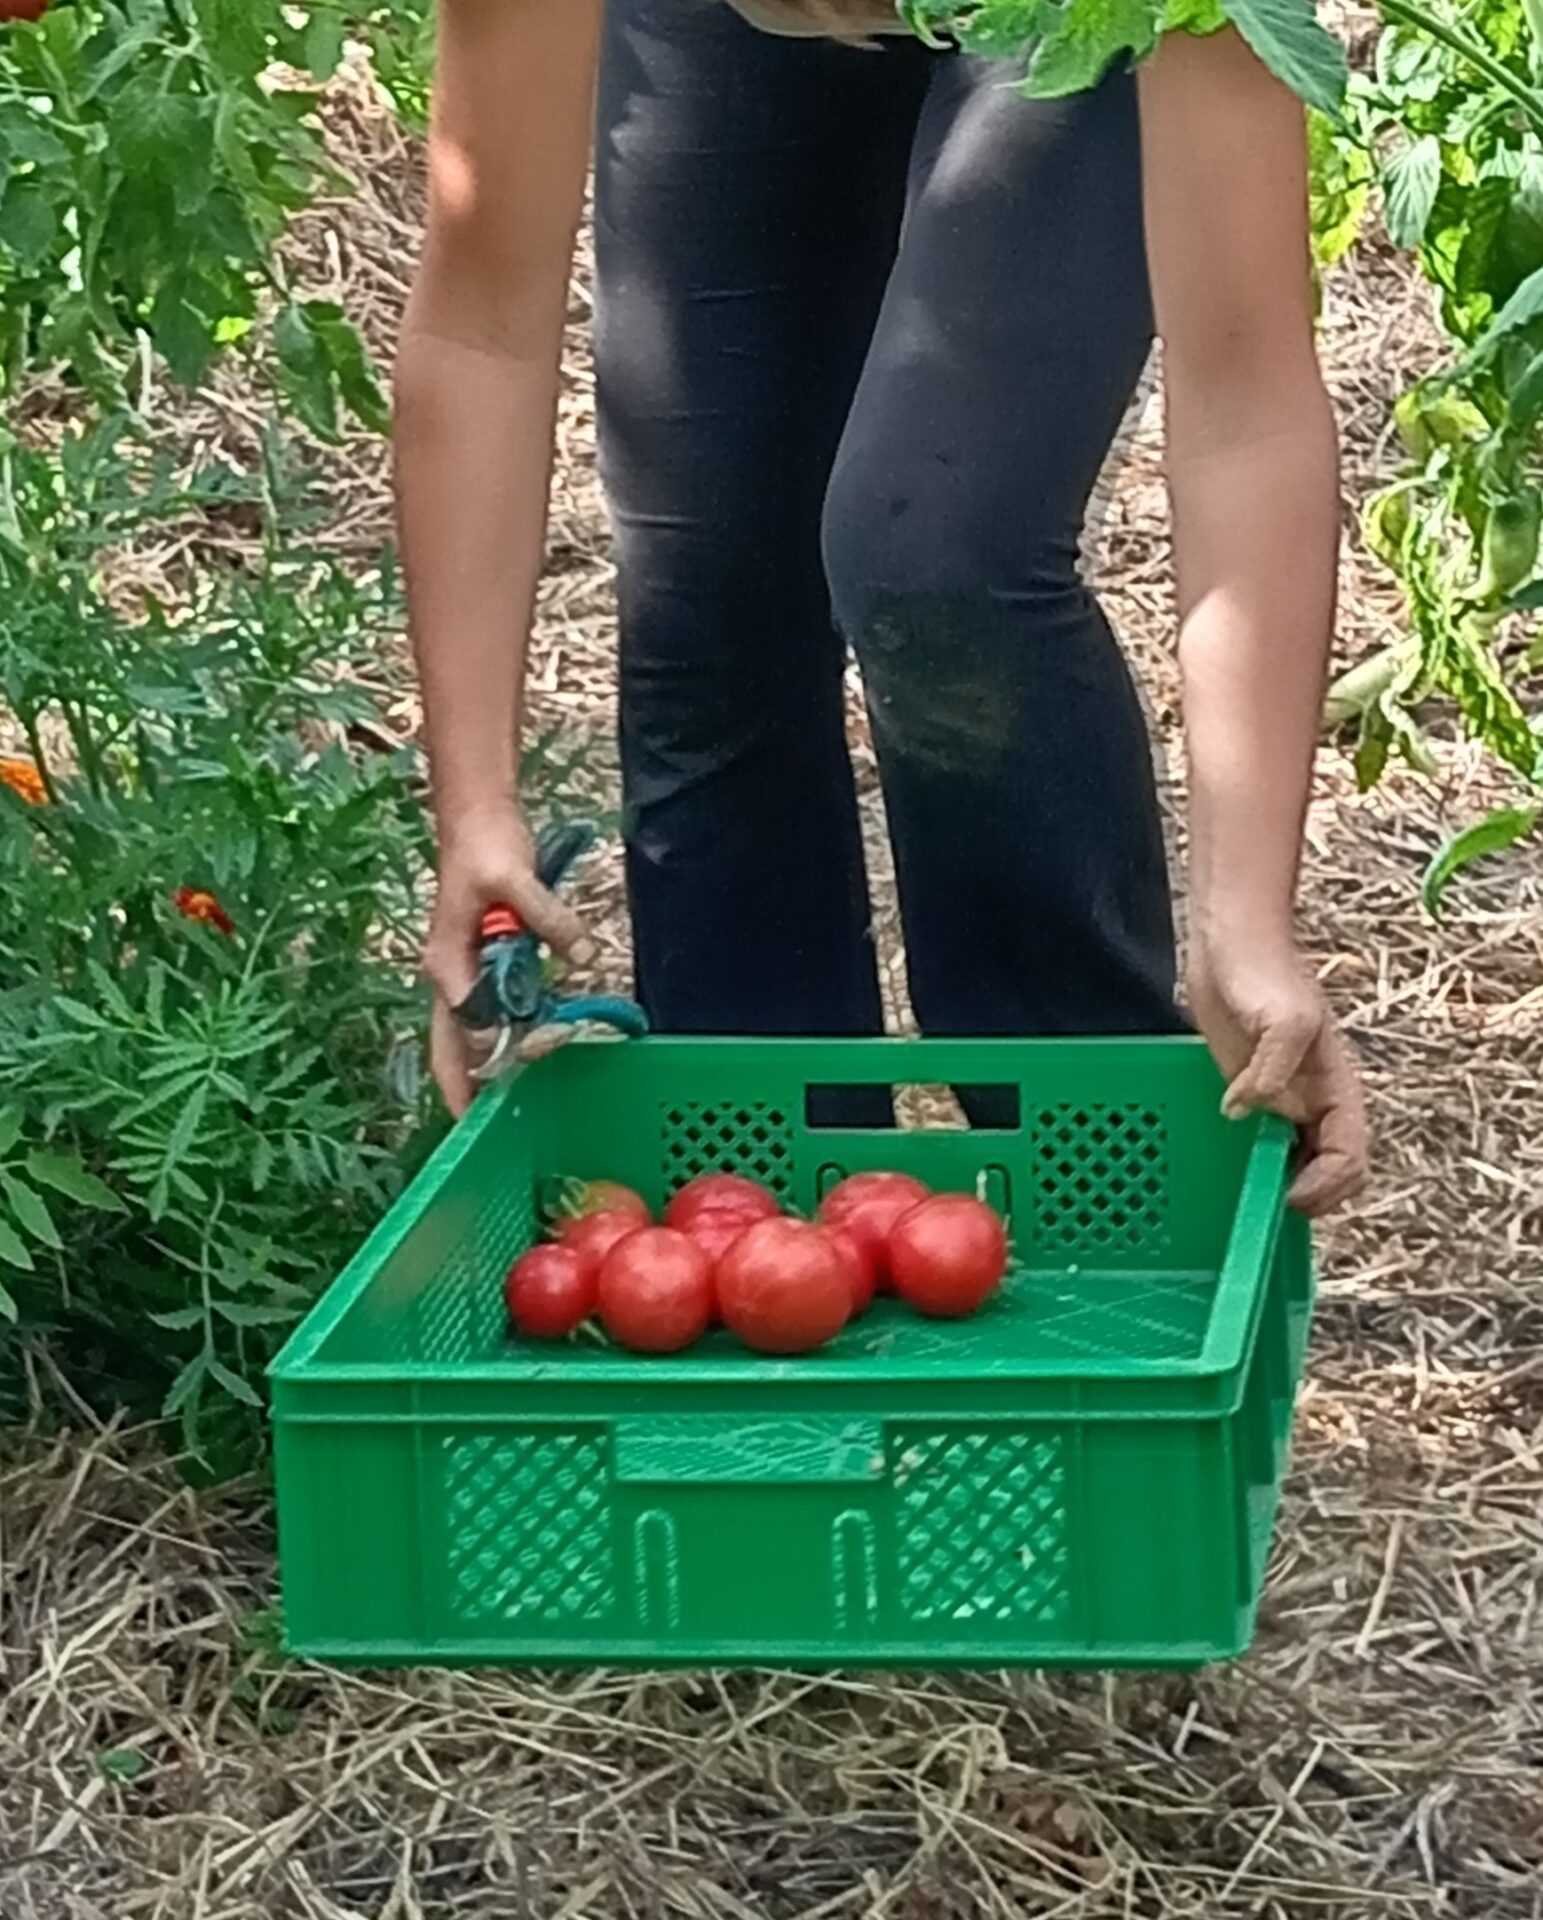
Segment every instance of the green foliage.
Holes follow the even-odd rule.
[[[1346,90],[1346,60],[1340,44],[1319,23],[1312,0],[899,0],[901,14],[914,31],[933,44],[947,38],[983,57],[1026,58],[1025,90],[1032,95],[1055,97],[1087,89],[1114,64],[1148,58],[1165,32],[1211,33],[1231,23],[1265,63],[1311,105],[1330,115],[1338,113]]]
[[[87,1170],[77,1154],[55,1148],[28,1147],[24,1138],[25,1116],[15,1107],[0,1108],[0,1318],[14,1322],[19,1316],[15,1300],[4,1283],[3,1268],[33,1274],[40,1258],[65,1251],[53,1210],[59,1196],[79,1207],[97,1211],[122,1211],[122,1204],[107,1186]]]
[[[1422,886],[1422,897],[1428,913],[1439,919],[1447,889],[1459,872],[1478,860],[1509,849],[1532,834],[1543,821],[1543,806],[1501,808],[1453,836],[1436,854],[1427,867]]]
[[[1347,256],[1360,237],[1372,195],[1373,166],[1363,148],[1342,138],[1337,123],[1316,110],[1308,115],[1312,227],[1315,262],[1320,272],[1329,270]]]
[[[359,8],[356,26],[369,47],[375,74],[405,124],[418,133],[427,130],[435,45],[433,0],[381,0],[376,6]]]
[[[107,595],[103,566],[128,531],[194,505],[264,511],[253,487],[216,472],[185,486],[123,444],[116,424],[68,440],[61,462],[12,448],[0,466],[13,526],[0,551],[0,696],[28,740],[46,791],[0,789],[0,1077],[7,1091],[0,1157],[0,1260],[7,1263],[8,1310],[53,1333],[117,1392],[147,1390],[196,1437],[209,1404],[255,1408],[259,1370],[277,1339],[348,1257],[401,1184],[422,1110],[417,1062],[424,1009],[413,971],[427,854],[414,757],[353,744],[395,599],[390,577],[359,582],[299,545],[275,542],[255,571],[205,575],[176,616],[151,602],[128,615]]]
[[[1436,694],[1448,697],[1464,725],[1529,786],[1543,778],[1536,714],[1537,645],[1529,631],[1542,588],[1536,579],[1543,480],[1543,107],[1537,42],[1520,0],[1483,0],[1451,18],[1418,0],[1383,0],[1390,24],[1378,43],[1373,73],[1353,84],[1345,131],[1315,130],[1315,209],[1320,253],[1337,258],[1360,222],[1364,181],[1375,179],[1389,235],[1417,255],[1452,343],[1450,359],[1398,400],[1394,420],[1407,457],[1404,472],[1365,508],[1366,542],[1402,581],[1413,631],[1412,644],[1387,659],[1387,673],[1359,671],[1340,685],[1359,697],[1330,702],[1334,720],[1357,720],[1356,763],[1363,784],[1373,784],[1396,753],[1425,771],[1429,756],[1419,716]],[[1461,834],[1434,861],[1426,891],[1432,905],[1465,861],[1510,843],[1523,807]]]
[[[335,72],[351,35],[367,41],[392,93],[412,118],[422,114],[427,77],[427,0],[299,0],[66,0],[35,24],[0,24],[0,392],[15,394],[35,370],[61,365],[106,409],[133,398],[143,383],[142,353],[152,347],[179,382],[196,384],[220,350],[271,326],[273,372],[283,397],[315,432],[335,438],[343,411],[378,429],[385,420],[385,399],[358,335],[337,308],[299,298],[287,283],[275,250],[292,216],[343,183],[328,160],[317,125],[315,85]]]

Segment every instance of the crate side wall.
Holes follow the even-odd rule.
[[[430,1639],[431,1623],[424,1606],[424,1584],[440,1549],[421,1532],[417,1457],[422,1435],[406,1413],[395,1422],[349,1422],[336,1425],[304,1424],[279,1415],[274,1422],[274,1459],[285,1636],[291,1647],[352,1643],[362,1648]]]
[[[381,1262],[373,1278],[318,1349],[315,1360],[324,1365],[400,1365],[407,1374],[421,1367],[442,1371],[488,1349],[502,1324],[501,1276],[512,1261],[536,1236],[534,1168],[539,1142],[550,1125],[550,1090],[534,1087],[517,1100],[502,1096],[486,1125],[465,1153],[425,1189],[414,1188],[396,1205],[417,1215]]]
[[[889,1477],[866,1484],[621,1481],[616,1472],[616,1421],[578,1418],[535,1426],[318,1428],[287,1438],[284,1495],[290,1515],[306,1516],[284,1537],[292,1641],[299,1646],[350,1641],[363,1650],[416,1641],[426,1657],[476,1658],[518,1640],[530,1658],[579,1661],[651,1651],[663,1660],[706,1646],[727,1663],[753,1662],[773,1642],[821,1665],[891,1649],[897,1658],[960,1660],[972,1646],[982,1665],[1120,1661],[1166,1648],[1221,1655],[1239,1646],[1256,1598],[1257,1568],[1236,1529],[1256,1514],[1257,1485],[1240,1470],[1231,1417],[1196,1422],[1002,1423],[989,1430],[913,1417],[888,1425]]]
[[[935,1040],[726,1042],[671,1039],[630,1046],[571,1047],[550,1064],[561,1121],[550,1137],[559,1161],[542,1173],[604,1173],[636,1185],[657,1205],[684,1179],[706,1170],[743,1170],[769,1182],[789,1204],[807,1212],[842,1174],[878,1166],[913,1172],[934,1186],[984,1190],[1011,1218],[1020,1251],[1033,1265],[1214,1268],[1221,1260],[1248,1153],[1250,1132],[1220,1118],[1216,1073],[1200,1044],[1187,1041],[1065,1042]],[[1021,1125],[1005,1131],[824,1129],[808,1125],[806,1097],[812,1086],[919,1083],[1008,1084],[1018,1091]]]

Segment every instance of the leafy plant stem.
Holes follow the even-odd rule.
[[[1382,11],[1387,18],[1415,27],[1467,62],[1519,105],[1539,131],[1543,134],[1543,94],[1519,80],[1476,39],[1464,29],[1446,20],[1417,0],[1382,0]]]

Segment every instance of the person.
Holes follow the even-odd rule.
[[[597,382],[602,469],[617,544],[624,825],[639,999],[664,1031],[835,1034],[877,1032],[882,1015],[841,689],[848,646],[863,672],[898,879],[911,997],[921,1029],[938,1034],[1135,1034],[1176,1029],[1175,942],[1149,744],[1127,667],[1077,564],[1086,504],[1157,332],[1162,346],[1189,781],[1187,1005],[1225,1075],[1227,1111],[1279,1110],[1302,1129],[1294,1203],[1316,1215],[1355,1193],[1366,1174],[1366,1128],[1357,1070],[1294,937],[1294,894],[1334,612],[1339,508],[1335,425],[1314,352],[1303,108],[1233,33],[1167,36],[1152,59],[1066,100],[1029,101],[990,63],[906,36],[853,44],[896,23],[880,0],[442,0],[425,240],[395,369],[398,512],[433,783],[440,870],[425,966],[435,989],[432,1063],[452,1110],[467,1104],[476,1049],[452,1016],[473,981],[481,911],[508,901],[558,950],[585,957],[581,922],[536,881],[517,769],[525,648],[541,566],[568,278],[593,147]]]

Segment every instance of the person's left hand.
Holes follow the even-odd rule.
[[[1222,1109],[1233,1119],[1261,1109],[1279,1114],[1298,1126],[1303,1149],[1290,1195],[1291,1204],[1309,1217],[1319,1217],[1360,1194],[1369,1177],[1369,1130],[1359,1068],[1319,986],[1312,980],[1290,940],[1230,942],[1214,939],[1199,941],[1189,967],[1188,998],[1193,1015],[1228,1083]]]

